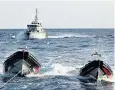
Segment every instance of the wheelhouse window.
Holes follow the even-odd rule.
[[[39,27],[36,25],[26,25],[29,27]]]

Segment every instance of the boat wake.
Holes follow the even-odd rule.
[[[75,75],[75,73],[76,71],[77,73],[76,68],[67,66],[64,66],[60,64],[52,64],[51,69],[50,71],[47,71],[42,74],[33,74],[33,73],[26,76],[29,77],[37,77],[50,76],[56,75],[57,77],[57,75],[68,76]],[[42,71],[42,68],[41,69]]]
[[[72,37],[81,38],[92,37],[92,36],[80,34],[65,34],[61,35],[51,36],[48,36],[48,38],[68,38]]]
[[[64,66],[60,64],[54,64],[51,66],[52,70],[43,74],[46,75],[72,75],[73,73],[71,72],[76,72],[76,69],[74,67]]]
[[[76,34],[70,33],[72,34],[64,34],[52,36],[48,36],[48,38],[69,38],[73,37],[78,38],[84,38],[93,37],[95,36],[91,36],[83,34]],[[17,36],[14,37],[18,40],[23,40],[28,39],[27,34],[26,36],[25,31],[21,31]]]
[[[109,78],[105,76],[101,77],[97,79],[97,82],[106,82],[115,83],[115,72],[113,72],[113,77]],[[91,82],[95,82],[95,80],[89,77],[81,76],[79,78],[80,81],[88,83]]]
[[[31,77],[29,78],[34,77],[39,77],[40,78],[50,76],[59,76],[57,75],[62,76],[74,76],[78,75],[78,70],[77,69],[79,68],[82,66],[78,67],[78,65],[76,70],[76,68],[75,67],[65,66],[64,66],[60,64],[52,64],[49,71],[43,72],[45,73],[41,73],[35,74],[36,73],[31,73],[25,76],[27,77]],[[105,77],[103,77],[97,80],[100,81],[113,82],[114,84],[115,80],[115,72],[113,72],[113,77],[110,79],[109,79]],[[9,77],[7,76],[11,77],[9,75],[3,74],[3,67],[4,66],[0,65],[0,78],[5,77]],[[42,72],[42,67],[41,70]],[[85,80],[85,77],[84,78]]]
[[[25,31],[21,31],[16,37],[17,40],[22,40],[27,39],[27,34],[26,36]]]
[[[114,84],[115,80],[115,71],[113,69],[114,73],[113,71],[113,77],[110,79],[106,77],[103,77],[100,79],[101,81],[104,80],[102,81],[113,82]]]
[[[27,75],[27,77],[40,77],[53,76],[59,76],[57,75],[62,76],[74,76],[78,75],[78,69],[77,71],[78,67],[77,65],[77,69],[74,67],[64,66],[60,64],[52,64],[51,68],[53,68],[49,71],[47,71],[41,74],[36,74],[30,73],[32,74]],[[113,76],[111,79],[109,79],[106,77],[99,78],[97,81],[101,81],[110,82],[114,83],[115,81],[115,73],[114,71]],[[87,78],[83,77],[80,79],[84,79],[82,80],[87,81],[87,79],[90,79],[86,77]],[[81,67],[80,65],[79,69]]]

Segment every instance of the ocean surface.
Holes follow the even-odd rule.
[[[113,68],[114,64],[114,30],[112,29],[49,29],[45,30],[48,32],[49,37],[46,39],[37,39],[29,40],[25,39],[24,34],[25,29],[6,29],[2,30],[1,28],[0,33],[0,86],[0,90],[114,90],[114,82],[112,81],[106,82],[108,81],[98,81],[94,83],[90,82],[85,82],[88,81],[84,78],[79,76],[79,72],[80,68],[87,64],[90,59],[91,61],[91,55],[94,51],[94,49],[99,53],[101,54],[102,58],[102,60],[110,66],[114,72]],[[24,48],[26,49],[38,59],[38,61],[41,65],[40,75],[35,75],[31,74],[26,77],[15,77],[8,82],[7,81],[11,78],[8,78],[4,77],[3,70],[3,64],[7,57],[12,54],[18,50],[21,50],[18,48]],[[80,80],[83,79],[82,81]]]

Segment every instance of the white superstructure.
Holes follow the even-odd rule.
[[[47,37],[47,32],[43,29],[42,25],[39,21],[38,23],[38,18],[37,14],[38,12],[36,8],[36,13],[34,21],[32,21],[32,23],[28,25],[27,26],[27,32],[26,33],[29,39],[33,38],[31,39],[35,38],[42,39],[43,38],[47,38],[48,36]]]

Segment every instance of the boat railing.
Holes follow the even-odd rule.
[[[113,73],[110,66],[106,63],[103,62],[103,63],[109,70],[110,71]]]
[[[16,55],[17,52],[13,53],[15,54],[10,55],[4,63],[8,60],[10,59],[15,55]]]
[[[30,53],[29,53],[31,57],[32,59],[33,57],[34,62],[35,62],[41,66],[36,60],[38,60]]]

